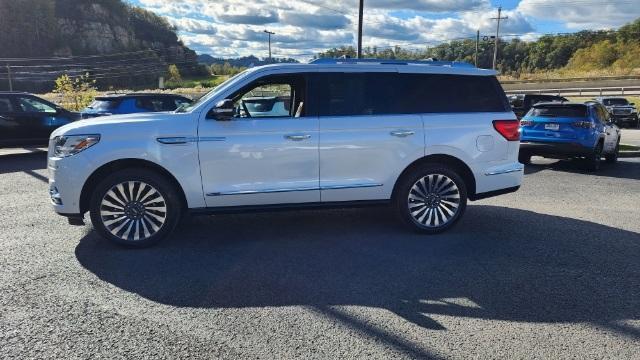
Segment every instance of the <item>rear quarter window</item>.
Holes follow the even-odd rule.
[[[422,113],[456,113],[479,112],[501,112],[510,111],[510,106],[504,93],[496,78],[492,76],[475,76],[428,74],[412,74],[408,75],[402,74],[401,78],[405,79],[407,86],[408,97],[405,103],[407,108],[413,112]]]

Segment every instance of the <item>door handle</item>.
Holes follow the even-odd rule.
[[[299,141],[305,140],[311,138],[311,135],[307,134],[289,134],[284,136],[286,140]]]
[[[406,130],[399,130],[395,131],[391,131],[390,134],[391,135],[397,137],[407,137],[415,134],[415,132],[414,131]]]

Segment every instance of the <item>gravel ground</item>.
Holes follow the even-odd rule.
[[[49,209],[44,153],[0,155],[0,357],[10,359],[35,358],[323,358],[459,358],[640,358],[640,159],[624,159],[594,175],[582,173],[577,163],[533,159],[520,192],[471,204],[459,225],[446,234],[429,238],[406,231],[385,208],[197,217],[182,226],[173,238],[147,250],[125,250],[98,239],[90,226],[72,227]]]

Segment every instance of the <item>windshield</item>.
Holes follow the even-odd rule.
[[[613,98],[611,99],[605,99],[604,98],[603,103],[605,106],[628,105],[628,101],[626,99],[622,98]]]
[[[207,101],[213,97],[220,91],[225,89],[237,80],[247,74],[251,70],[247,69],[231,77],[219,85],[215,87],[210,91],[202,96],[198,99],[192,103],[188,104],[183,104],[175,110],[177,111],[175,112],[182,113],[191,111]]]
[[[587,117],[587,107],[582,105],[578,105],[574,106],[547,106],[535,107],[531,109],[527,116],[540,117],[552,117],[575,118],[580,118]]]

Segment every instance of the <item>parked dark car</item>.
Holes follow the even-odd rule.
[[[518,119],[521,119],[535,104],[543,102],[565,102],[569,100],[565,98],[560,96],[553,95],[537,94],[517,94],[509,96],[509,101],[511,105],[512,109],[516,115]]]
[[[640,127],[640,123],[637,110],[634,103],[629,103],[627,99],[620,97],[597,97],[595,100],[606,107],[607,111],[611,114],[612,120],[615,124],[621,127],[631,127],[635,128]]]
[[[82,111],[82,118],[88,118],[112,115],[137,113],[146,112],[153,112],[174,111],[183,104],[189,104],[193,101],[181,95],[153,93],[134,93],[130,94],[121,94],[102,96],[97,97],[89,106]]]
[[[28,93],[14,92],[0,92],[0,147],[10,147],[44,145],[48,144],[48,140],[51,133],[59,127],[77,120],[81,117],[79,113],[71,112],[50,102]]]

